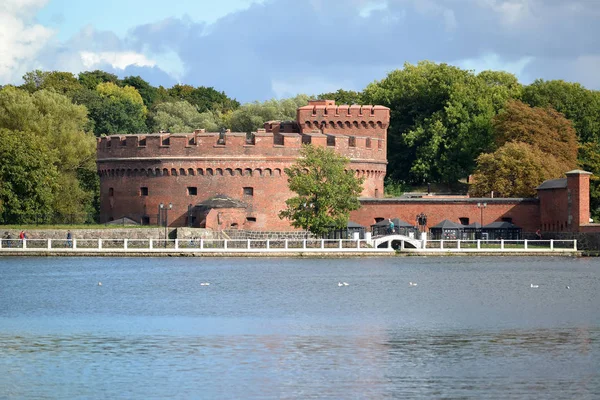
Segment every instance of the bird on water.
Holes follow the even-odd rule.
[[[102,282],[98,282],[98,286],[102,286]]]
[[[409,286],[413,287],[417,286],[417,283],[411,282],[409,282]]]
[[[539,285],[535,284],[534,286],[534,284],[530,284],[530,287],[533,288],[539,288]]]

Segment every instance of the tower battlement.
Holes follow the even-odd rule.
[[[389,108],[383,106],[361,105],[335,105],[335,101],[331,100],[311,100],[307,106],[300,107],[297,111],[297,120],[301,132],[310,131],[314,129],[320,129],[323,133],[336,135],[341,134],[357,136],[370,136],[385,139],[386,134],[390,118],[390,112]]]

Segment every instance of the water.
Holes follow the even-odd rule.
[[[599,259],[479,257],[449,257],[443,258],[322,259],[100,258],[0,258],[0,398],[133,398],[284,399],[491,398],[516,399],[538,398],[587,399],[600,398],[600,266]],[[338,288],[339,281],[350,283]]]

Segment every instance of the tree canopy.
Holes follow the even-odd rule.
[[[412,183],[429,182],[455,182],[473,172],[477,155],[494,149],[491,120],[509,98],[520,92],[520,85],[511,74],[486,72],[479,75],[450,65],[421,62],[416,65],[406,64],[403,69],[390,72],[383,80],[372,83],[364,90],[363,99],[372,104],[380,104],[390,108],[391,118],[388,134],[388,174],[396,180]]]
[[[518,101],[512,101],[507,104],[505,109],[496,116],[493,122],[495,138],[498,148],[495,152],[480,155],[477,160],[477,167],[469,193],[475,196],[489,196],[492,190],[497,197],[532,197],[536,195],[535,188],[545,180],[559,177],[577,166],[577,149],[576,134],[570,122],[561,114],[550,108],[531,107]]]
[[[82,182],[80,177],[88,175],[88,179],[95,179],[95,158],[95,138],[84,129],[88,124],[86,107],[73,104],[68,98],[53,91],[41,90],[31,94],[13,87],[7,87],[0,90],[0,129],[2,129],[2,140],[6,142],[2,151],[2,187],[3,219],[4,223],[26,222],[36,220],[43,221],[56,216],[60,218],[69,215],[72,220],[85,220],[92,209],[92,204],[95,193],[88,189],[94,182]]]
[[[301,150],[301,156],[295,164],[285,170],[288,177],[289,188],[297,195],[285,201],[287,208],[279,213],[280,218],[289,220],[294,227],[305,229],[316,235],[322,235],[334,229],[341,229],[347,226],[350,211],[360,208],[358,197],[362,191],[363,179],[356,177],[353,171],[346,170],[349,160],[339,155],[332,150],[305,144]]]

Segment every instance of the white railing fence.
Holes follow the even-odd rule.
[[[37,239],[0,239],[0,250],[11,251],[85,252],[89,251],[100,252],[122,251],[141,252],[182,251],[186,252],[203,251],[225,251],[234,252],[263,251],[312,251],[316,252],[323,251],[388,251],[388,249],[374,249],[364,240],[336,239],[312,239],[296,240],[288,239],[274,240],[234,240],[212,239],[124,239]]]
[[[345,252],[359,251],[382,252],[394,251],[390,243],[374,248],[369,240],[339,239],[262,239],[258,240],[204,239],[121,239],[0,239],[0,251],[63,252],[212,252],[301,252]],[[424,240],[422,248],[416,249],[405,246],[400,247],[403,251],[418,252],[492,252],[496,251],[511,252],[570,252],[577,251],[577,240]]]
[[[423,250],[432,250],[461,251],[496,251],[500,250],[505,251],[577,251],[577,240],[507,240],[501,239],[499,240],[427,240]]]

